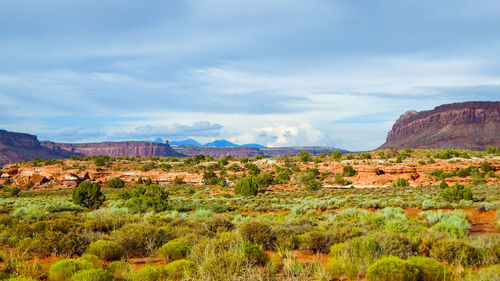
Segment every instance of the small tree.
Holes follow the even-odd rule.
[[[121,179],[119,177],[115,177],[108,181],[107,186],[111,188],[123,188],[125,186],[125,182]]]
[[[343,171],[342,176],[346,177],[350,177],[356,175],[357,173],[357,172],[352,166],[348,165],[348,166],[343,167]]]
[[[84,181],[79,184],[73,191],[72,197],[75,204],[76,204],[89,209],[96,209],[100,207],[104,203],[105,199],[105,195],[101,191],[101,187],[99,184],[88,181]]]
[[[301,161],[305,163],[310,161],[312,160],[312,156],[308,153],[304,151],[302,151],[298,153],[297,156],[299,159]]]
[[[253,196],[257,195],[258,190],[258,186],[257,182],[253,176],[249,176],[242,179],[235,185],[234,192],[245,196]]]

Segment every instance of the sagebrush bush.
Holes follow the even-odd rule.
[[[392,182],[392,186],[395,187],[408,187],[409,185],[408,179],[404,178],[397,178],[396,180]]]
[[[274,245],[277,239],[277,237],[272,227],[265,223],[260,222],[256,221],[249,221],[242,224],[239,228],[240,233],[244,239],[250,242],[261,245],[266,249],[270,249],[274,248]]]
[[[177,241],[169,241],[169,242],[160,247],[157,252],[161,257],[167,261],[172,261],[185,258],[189,252],[189,247],[185,244],[181,242]]]
[[[109,264],[108,267],[109,272],[112,274],[116,281],[117,280],[126,280],[130,275],[133,271],[132,267],[126,262],[122,261],[114,261]]]
[[[113,275],[107,271],[103,269],[86,269],[88,270],[83,270],[76,273],[75,273],[71,279],[71,281],[113,281]]]
[[[101,259],[103,260],[110,261],[117,260],[121,259],[124,253],[123,252],[123,248],[115,242],[107,240],[99,240],[95,242],[94,242],[89,245],[88,252],[93,255],[95,255]]]
[[[196,268],[196,264],[192,261],[184,259],[180,259],[172,262],[166,265],[164,269],[170,278],[179,279],[185,277],[193,276],[195,272]]]
[[[373,281],[415,281],[419,280],[419,272],[418,268],[397,257],[391,256],[383,257],[375,262],[375,263],[368,268],[366,276],[368,280]]]
[[[451,280],[452,274],[448,267],[440,263],[433,259],[428,257],[418,256],[414,256],[408,258],[407,262],[412,265],[418,268],[420,272],[420,276],[419,280],[426,281],[447,281]]]
[[[469,232],[471,226],[469,222],[465,219],[453,216],[450,216],[443,218],[431,228],[431,229],[443,232],[453,237],[459,238],[463,238],[467,236]]]
[[[442,239],[433,244],[430,251],[429,255],[439,261],[452,265],[475,266],[479,265],[481,261],[480,253],[477,248],[473,247],[466,242],[461,240],[455,239]]]
[[[52,281],[67,281],[71,279],[71,278],[76,272],[87,269],[91,269],[92,265],[86,262],[78,260],[68,259],[64,259],[56,262],[50,267],[49,272],[49,279]]]

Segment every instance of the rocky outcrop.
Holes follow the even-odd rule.
[[[47,141],[40,142],[35,135],[5,131],[0,129],[0,167],[6,164],[28,160],[33,160],[34,158],[47,159],[51,159],[68,158],[74,155],[79,156],[107,155],[112,157],[131,156],[139,156],[143,157],[156,156],[160,157],[173,156],[182,157],[183,155],[173,150],[167,143],[135,142],[137,141],[122,142],[83,143],[81,144],[56,143]]]
[[[35,158],[47,159],[64,158],[69,157],[70,154],[61,151],[57,152],[41,145],[36,136],[23,133],[9,132],[4,130],[0,130],[0,167],[6,164],[26,160],[32,160]]]
[[[500,102],[464,102],[442,105],[437,107],[432,110],[419,112],[413,111],[409,111],[402,115],[394,124],[392,129],[388,134],[386,142],[379,148],[462,148],[474,150],[483,150],[492,145],[496,146],[500,146]]]
[[[102,155],[106,155],[112,157],[135,156],[147,157],[151,156],[160,157],[173,156],[182,157],[183,155],[173,150],[168,143],[158,143],[134,141],[129,141],[127,142],[112,142],[90,143],[73,144],[69,143],[60,143],[44,142],[41,144],[54,151],[58,151],[60,150],[75,155],[91,156]]]

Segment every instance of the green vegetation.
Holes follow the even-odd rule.
[[[455,151],[411,150],[406,149],[316,156],[304,153],[299,157],[288,156],[262,160],[257,158],[217,159],[200,155],[186,159],[168,158],[75,158],[63,163],[69,170],[84,166],[86,160],[93,169],[96,161],[102,161],[100,168],[114,176],[120,171],[132,172],[106,181],[84,181],[75,189],[61,188],[25,190],[26,182],[19,187],[15,178],[0,190],[0,280],[103,281],[196,280],[407,280],[454,281],[496,280],[500,274],[500,187],[494,173],[497,166],[495,158],[485,152]],[[415,180],[407,174],[395,177],[387,167],[395,167],[399,157],[405,164],[423,161],[425,166],[434,156],[436,163],[446,163],[442,170],[433,170],[430,175],[420,173],[421,181]],[[363,178],[368,169],[374,181],[383,179],[382,188],[358,188],[358,180]],[[174,177],[160,177],[156,174],[169,170],[179,177],[170,184],[158,184]],[[450,163],[435,156],[441,152],[441,157],[462,158],[468,155],[473,159]],[[133,174],[146,165],[155,172]],[[48,163],[37,159],[37,167]],[[348,188],[352,180],[357,187]],[[482,182],[474,181],[475,177],[482,178]],[[59,167],[61,162],[49,162]],[[13,188],[19,189],[13,197]]]
[[[79,184],[73,191],[73,199],[74,203],[79,205],[85,208],[92,209],[96,209],[100,207],[104,202],[106,198],[104,194],[101,191],[101,187],[99,184],[88,181],[84,181]]]

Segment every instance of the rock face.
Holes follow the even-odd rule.
[[[129,141],[125,142],[112,142],[90,143],[73,144],[67,143],[62,143],[42,142],[42,145],[54,151],[60,151],[60,150],[73,155],[93,156],[100,155],[105,155],[113,157],[134,156],[148,157],[153,156],[163,157],[168,156],[173,156],[182,157],[183,155],[173,150],[168,143],[158,143],[134,141]]]
[[[483,150],[492,145],[496,146],[500,146],[500,102],[464,102],[442,105],[437,107],[432,110],[419,112],[413,111],[409,111],[402,115],[394,124],[392,129],[388,134],[386,142],[379,148],[464,148],[474,150]]]
[[[22,133],[10,132],[4,130],[0,130],[0,167],[6,164],[26,160],[33,160],[34,158],[49,159],[62,158],[71,157],[67,152],[51,150],[41,145],[36,136]]]
[[[143,157],[156,156],[162,157],[167,156],[173,156],[182,157],[183,155],[173,150],[167,143],[133,142],[114,142],[92,143],[77,144],[57,143],[46,141],[40,142],[35,135],[5,131],[0,129],[0,167],[6,164],[27,160],[33,160],[34,158],[47,159],[69,158],[74,155],[79,156],[107,155],[112,157],[129,156],[141,156]]]

